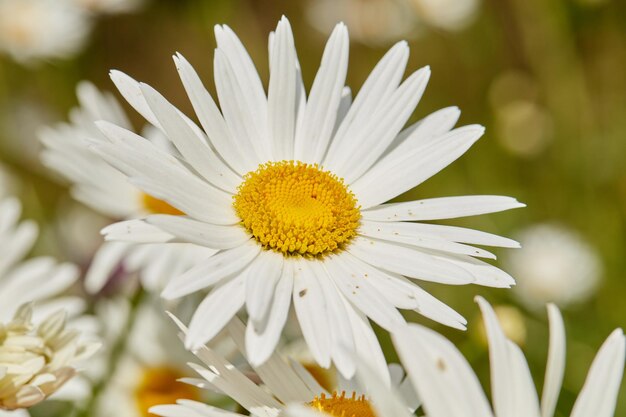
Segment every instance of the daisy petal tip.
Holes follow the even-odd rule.
[[[478,304],[480,306],[484,304],[488,304],[488,303],[485,299],[485,298],[479,295],[476,295],[474,298],[474,302]]]

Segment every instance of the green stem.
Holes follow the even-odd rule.
[[[128,317],[122,332],[112,347],[108,360],[108,364],[105,375],[95,384],[92,390],[92,395],[84,408],[76,413],[76,417],[90,417],[95,415],[95,408],[100,397],[107,385],[115,374],[119,360],[125,351],[128,338],[134,326],[137,317],[138,307],[140,306],[145,295],[145,291],[140,287],[133,296],[131,300],[131,305]]]

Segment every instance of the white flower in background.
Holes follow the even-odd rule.
[[[466,28],[473,22],[479,9],[481,4],[481,0],[405,0],[412,4],[419,19],[430,26],[449,31],[458,31]]]
[[[84,44],[92,24],[84,12],[68,0],[0,0],[0,50],[10,55],[17,61],[27,63],[31,61],[54,58],[66,58],[75,54]]]
[[[394,343],[409,377],[413,383],[422,402],[425,413],[430,417],[485,417],[496,416],[553,417],[564,375],[566,347],[565,331],[559,309],[553,305],[548,306],[550,322],[550,343],[542,396],[540,401],[527,363],[520,348],[506,338],[490,305],[483,299],[478,297],[489,339],[493,412],[476,376],[467,361],[452,343],[440,335],[422,326],[412,325],[404,332],[394,334]],[[570,417],[613,417],[623,373],[626,341],[622,329],[616,329],[603,344],[592,364],[583,387],[573,407]]]
[[[496,137],[505,150],[516,156],[528,158],[535,157],[543,152],[549,146],[553,138],[554,124],[551,113],[540,102],[539,88],[536,81],[530,75],[520,71],[506,71],[496,77],[489,87],[489,100],[494,114],[496,133]]]
[[[215,78],[222,113],[192,67],[180,54],[173,58],[204,131],[152,88],[114,70],[111,76],[128,103],[164,133],[181,154],[178,158],[128,130],[109,122],[96,123],[108,140],[96,139],[92,147],[128,176],[131,183],[187,215],[152,215],[144,219],[119,223],[104,229],[108,239],[162,242],[173,240],[198,244],[220,251],[185,273],[172,278],[162,295],[171,300],[208,288],[214,288],[199,306],[191,321],[185,345],[195,349],[213,338],[245,304],[249,319],[246,340],[249,358],[255,366],[265,361],[274,350],[284,326],[292,300],[303,335],[316,361],[325,368],[333,362],[344,376],[350,377],[355,371],[355,357],[364,349],[362,340],[376,341],[368,317],[390,332],[406,322],[396,308],[414,310],[430,318],[455,328],[464,328],[465,319],[405,277],[454,285],[474,284],[508,288],[515,282],[509,275],[475,257],[494,258],[492,253],[467,244],[518,247],[517,242],[487,233],[456,227],[416,223],[502,211],[523,206],[513,198],[496,196],[464,196],[382,204],[422,183],[461,156],[483,133],[483,127],[475,125],[453,129],[459,116],[458,108],[446,108],[403,130],[426,86],[431,71],[426,67],[402,80],[409,53],[406,42],[397,43],[380,61],[353,102],[345,85],[349,41],[346,26],[340,23],[330,37],[308,99],[302,84],[292,31],[285,17],[270,38],[270,76],[268,97],[247,50],[228,26],[216,26]]]
[[[40,138],[45,147],[41,155],[43,163],[69,180],[73,197],[99,213],[114,219],[132,219],[152,213],[163,213],[176,214],[181,213],[166,203],[150,196],[128,182],[126,177],[106,163],[87,146],[87,139],[101,136],[94,122],[98,120],[104,120],[129,129],[130,123],[119,104],[112,95],[101,92],[92,84],[84,82],[78,85],[77,92],[80,106],[70,111],[70,123],[63,123],[53,128],[47,128],[41,131]],[[157,245],[140,245],[118,242],[105,242],[96,254],[87,274],[85,284],[87,291],[94,293],[102,289],[114,271],[122,264],[127,272],[138,271],[143,287],[149,290],[161,290],[168,279],[185,271],[190,265],[213,254],[215,250],[189,244]],[[144,134],[168,152],[177,153],[164,136],[154,128],[147,128]]]
[[[126,417],[141,417],[149,415],[148,409],[155,405],[174,402],[178,399],[199,400],[204,398],[200,389],[179,381],[180,378],[191,377],[192,373],[186,364],[193,356],[183,348],[176,335],[176,328],[165,314],[160,303],[150,299],[141,303],[126,342],[124,352],[114,365],[115,371],[98,400],[92,415],[93,417],[118,415]],[[114,304],[105,310],[112,313],[128,312],[129,308]],[[223,345],[216,348],[225,355],[229,352]],[[117,317],[117,323],[127,323],[127,318]],[[127,300],[118,300],[119,303]]]
[[[383,378],[361,364],[358,378],[347,380],[342,379],[334,391],[328,391],[321,386],[310,373],[295,360],[273,353],[265,364],[258,366],[252,365],[252,376],[243,373],[218,353],[205,346],[203,346],[193,353],[203,362],[204,367],[193,363],[188,364],[201,378],[188,378],[183,381],[199,388],[219,392],[233,399],[253,417],[276,417],[280,415],[308,417],[330,415],[334,416],[371,417],[381,416],[409,417],[419,404],[413,388],[400,367],[396,365],[390,367]],[[236,417],[240,414],[193,401],[180,400],[177,404],[161,405],[150,408],[151,413],[166,417],[175,417],[189,415],[197,417],[212,417],[218,415],[226,417]],[[235,318],[228,326],[228,332],[241,352],[245,356],[244,338],[245,328],[242,322]],[[185,331],[184,326],[179,322],[180,327]]]
[[[18,308],[11,321],[0,324],[0,409],[11,410],[30,407],[42,401],[58,390],[76,374],[75,365],[91,356],[100,346],[96,343],[80,341],[80,332],[66,328],[67,313],[59,309],[37,325],[32,321],[33,311],[32,305],[26,304]]]
[[[411,37],[419,30],[419,25],[410,5],[406,0],[309,0],[306,5],[306,16],[309,23],[316,29],[323,33],[327,33],[333,28],[337,21],[344,21],[351,30],[351,38],[365,44],[378,45],[387,44]]]
[[[23,257],[30,251],[38,235],[36,223],[29,221],[19,221],[21,210],[21,206],[18,200],[13,198],[9,198],[0,201],[0,262],[0,321],[6,321],[13,317],[19,307],[30,302],[36,301],[35,321],[47,317],[53,312],[63,308],[73,317],[83,311],[85,307],[85,301],[76,296],[62,296],[77,280],[79,276],[78,268],[74,265],[69,263],[58,263],[50,257],[39,257],[22,261]]]
[[[135,11],[142,6],[146,2],[143,0],[69,0],[74,2],[79,7],[90,13],[101,14],[115,14],[126,13]]]
[[[529,308],[539,308],[548,301],[563,307],[587,300],[594,294],[602,273],[602,264],[597,252],[576,232],[563,226],[554,224],[539,224],[524,230],[517,235],[524,249],[513,254],[508,254],[504,261],[506,266],[517,276],[517,285],[514,290],[514,294]]]
[[[53,258],[41,256],[23,261],[24,256],[29,252],[37,237],[37,227],[35,223],[27,220],[20,222],[21,204],[16,198],[7,198],[0,201],[0,251],[3,255],[0,259],[0,322],[8,322],[16,315],[19,307],[35,301],[34,322],[39,323],[51,318],[61,309],[72,319],[71,324],[72,329],[76,329],[85,336],[90,337],[95,333],[95,323],[87,316],[80,315],[85,309],[85,301],[80,297],[63,294],[78,281],[79,271],[74,264],[66,263],[57,263]],[[77,399],[84,390],[85,383],[74,378],[55,396],[58,398]],[[29,415],[24,411],[17,411],[6,415]],[[4,359],[0,357],[0,368]],[[0,409],[0,416],[4,415]]]

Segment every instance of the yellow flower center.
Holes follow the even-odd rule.
[[[174,404],[179,399],[201,400],[200,394],[197,388],[178,381],[181,378],[185,376],[177,370],[166,367],[156,367],[144,369],[141,379],[134,392],[137,406],[141,416],[148,417],[154,417],[148,411],[152,406],[164,404]]]
[[[155,214],[183,215],[184,213],[172,206],[168,203],[162,200],[156,198],[146,193],[142,193],[141,198],[141,203],[145,210],[150,213]]]
[[[351,397],[346,397],[343,391],[340,396],[335,391],[330,398],[325,396],[327,395],[322,394],[309,403],[310,406],[322,412],[329,414],[334,417],[376,417],[371,405],[364,395],[358,396],[353,392]]]
[[[344,184],[343,180],[329,172],[320,170],[317,165],[306,164],[298,161],[282,161],[263,164],[255,171],[246,174],[234,198],[234,207],[244,226],[265,249],[270,249],[287,255],[320,256],[339,250],[355,236],[361,215],[356,199]]]

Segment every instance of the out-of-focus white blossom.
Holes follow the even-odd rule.
[[[75,4],[88,12],[98,14],[113,14],[126,13],[134,11],[144,4],[144,0],[72,0]]]
[[[335,25],[337,21],[344,21],[350,29],[351,38],[361,43],[373,45],[383,45],[411,37],[415,34],[419,26],[412,9],[406,0],[313,0],[308,3],[306,15],[310,24],[322,33],[328,33]]]
[[[526,73],[518,71],[507,71],[497,77],[491,85],[489,91],[489,100],[493,110],[498,139],[503,148],[512,154],[521,157],[533,157],[543,152],[552,140],[554,131],[552,115],[541,103],[539,97],[539,89],[535,80]]]
[[[12,56],[18,62],[29,62],[40,59],[59,58],[67,58],[76,53],[83,45],[90,30],[91,25],[88,17],[82,10],[66,0],[0,0],[0,50]]]
[[[531,157],[540,154],[552,140],[553,128],[553,122],[551,117],[547,110],[538,104],[531,101],[519,100],[507,104],[496,110],[496,121],[497,137],[502,146],[512,154],[525,157]]]
[[[523,249],[514,253],[509,253],[505,260],[507,267],[517,277],[517,285],[513,288],[514,292],[525,305],[531,308],[542,308],[546,302],[552,302],[560,306],[566,306],[570,304],[583,301],[591,297],[594,293],[600,278],[602,270],[601,262],[597,253],[579,234],[563,226],[552,224],[539,224],[522,231],[517,237],[521,244]]]
[[[80,341],[79,332],[66,329],[66,313],[60,310],[52,314],[39,324],[34,324],[32,318],[33,312],[31,304],[25,304],[19,308],[10,322],[0,324],[0,408],[7,410],[30,407],[42,401],[56,391],[76,374],[75,364],[91,356],[99,347],[98,343]]]
[[[437,28],[449,31],[458,31],[463,29],[470,25],[474,20],[481,4],[479,0],[408,0],[414,7],[419,19],[428,25]]]
[[[179,381],[182,378],[196,376],[186,364],[193,356],[185,350],[176,335],[176,327],[163,311],[167,308],[161,304],[158,299],[147,298],[138,308],[133,325],[127,336],[124,352],[117,360],[114,372],[97,402],[91,417],[107,417],[111,416],[140,417],[148,416],[148,409],[152,406],[174,402],[178,399],[204,401],[207,397],[199,389]],[[108,345],[114,344],[115,339],[123,335],[131,308],[126,299],[121,297],[103,303],[100,316],[106,324],[109,340]],[[230,358],[235,348],[231,342],[228,346],[220,342],[218,350]]]

